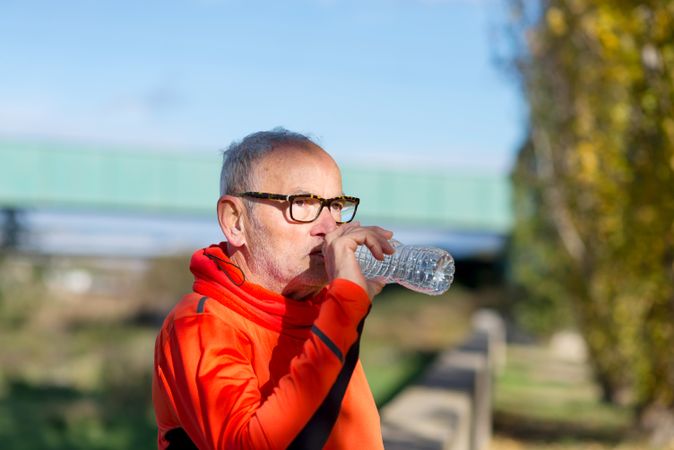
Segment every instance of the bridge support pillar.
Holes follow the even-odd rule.
[[[2,222],[0,226],[0,250],[11,250],[15,249],[20,245],[24,231],[21,219],[22,211],[17,208],[11,207],[7,207],[0,209],[0,214],[2,217]]]

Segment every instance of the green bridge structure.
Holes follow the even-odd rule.
[[[0,139],[0,210],[5,211],[6,219],[23,211],[47,210],[74,211],[81,213],[131,214],[135,213],[214,218],[216,202],[219,196],[219,178],[221,151],[153,151],[146,148],[114,147],[50,141]],[[460,169],[379,168],[342,164],[344,192],[361,198],[358,215],[362,223],[450,233],[468,233],[504,236],[508,234],[512,223],[510,183],[507,174],[482,173]]]

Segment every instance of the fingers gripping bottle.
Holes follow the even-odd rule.
[[[393,239],[389,241],[396,250],[394,254],[385,256],[383,261],[376,260],[368,248],[362,245],[357,248],[355,254],[364,276],[369,279],[376,279],[392,283],[397,283],[415,291],[431,295],[440,295],[448,290],[454,278],[455,265],[452,256],[447,252],[439,248],[410,245],[404,245]]]

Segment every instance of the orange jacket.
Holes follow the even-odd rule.
[[[157,338],[153,376],[153,400],[158,427],[158,448],[243,449],[323,448],[330,449],[383,449],[378,412],[358,358],[359,343],[363,322],[370,308],[368,296],[362,288],[346,279],[334,280],[314,298],[307,301],[295,301],[245,281],[240,270],[228,260],[221,243],[198,251],[192,256],[191,269],[195,276],[194,293],[184,297],[168,315]]]

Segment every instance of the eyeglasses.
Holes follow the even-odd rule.
[[[318,218],[324,207],[328,207],[329,212],[337,223],[340,224],[351,222],[355,216],[359,202],[359,198],[348,196],[342,196],[326,199],[316,195],[310,194],[287,195],[256,192],[245,192],[235,195],[241,197],[247,197],[260,199],[288,201],[290,208],[290,216],[292,220],[305,223],[312,222]]]

